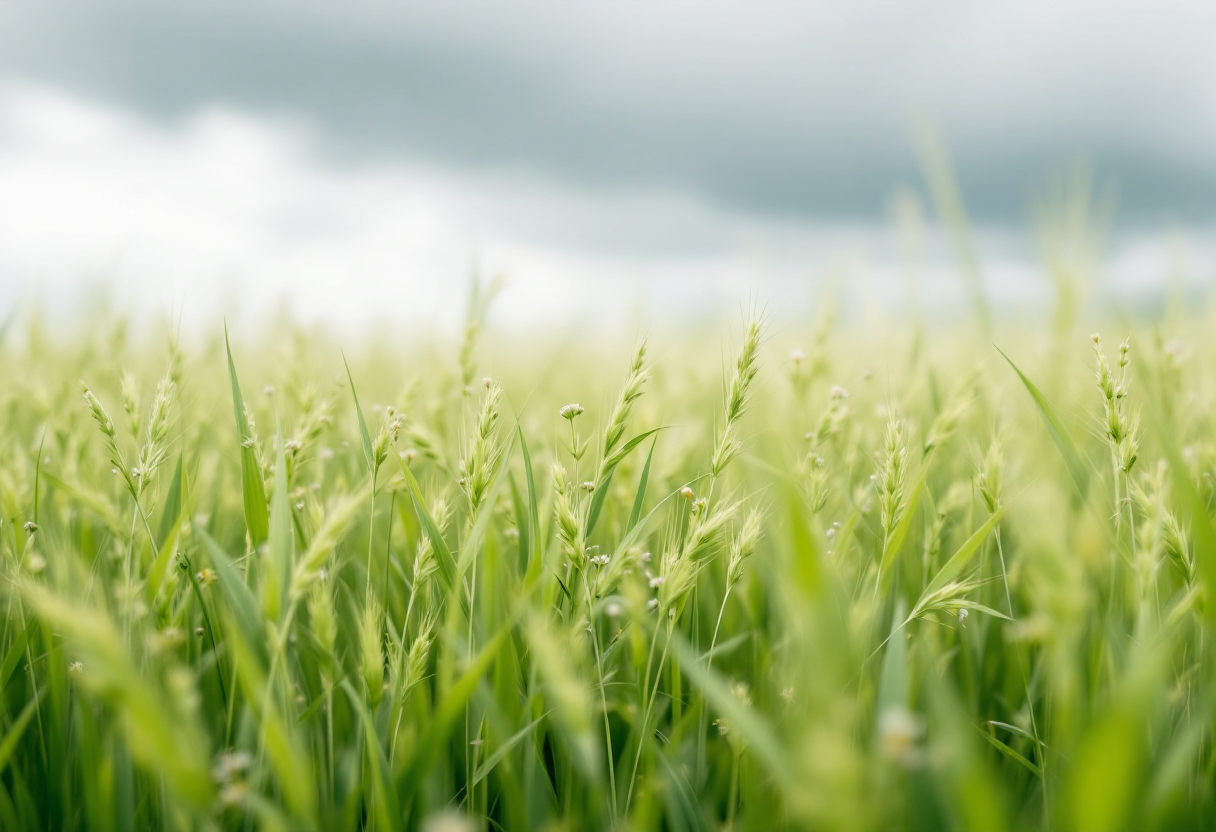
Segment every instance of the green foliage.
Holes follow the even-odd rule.
[[[723,370],[702,360],[717,342],[654,337],[621,349],[530,340],[484,351],[487,291],[476,296],[462,343],[403,354],[373,342],[352,345],[350,366],[337,345],[283,327],[246,343],[217,336],[194,349],[147,350],[103,351],[105,321],[72,343],[0,341],[0,829],[377,830],[426,828],[644,830],[1207,829],[1216,813],[1214,591],[1216,576],[1216,385],[1198,358],[1140,359],[1168,336],[1211,346],[1202,327],[1172,321],[1151,335],[1134,329],[1111,362],[1083,333],[990,330],[1017,366],[968,331],[889,328],[886,344],[858,347],[853,332],[747,320]],[[938,207],[954,212],[945,172]],[[87,378],[84,395],[59,379]],[[779,346],[794,349],[784,378]]]

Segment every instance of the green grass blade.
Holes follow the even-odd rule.
[[[788,544],[794,568],[794,578],[799,589],[808,597],[818,595],[823,587],[823,550],[820,539],[808,524],[805,514],[805,500],[803,494],[791,484],[783,483],[782,488],[789,525],[789,537]]]
[[[402,823],[402,815],[396,791],[389,779],[389,764],[384,752],[374,721],[361,695],[357,693],[348,680],[344,679],[341,683],[363,728],[367,760],[370,768],[372,790],[375,798],[373,808],[380,828],[386,830],[398,829]]]
[[[1003,755],[1024,767],[1038,778],[1042,778],[1042,772],[1039,766],[1035,764],[1005,743],[989,733],[981,731],[982,734],[987,741]]]
[[[170,563],[176,550],[181,525],[189,514],[189,486],[183,460],[179,454],[178,464],[162,516],[159,550],[157,556],[149,570],[145,585],[145,597],[150,603],[156,598]]]
[[[876,716],[889,709],[906,707],[908,696],[907,671],[907,639],[899,635],[907,615],[906,603],[902,597],[897,600],[892,618],[892,623],[878,688]]]
[[[633,437],[614,453],[605,463],[595,489],[589,509],[585,533],[588,537],[594,528],[609,490],[609,486],[617,466],[643,441],[664,428],[655,428]]]
[[[613,453],[604,463],[604,470],[615,469],[638,445],[643,442],[649,437],[665,429],[664,427],[658,427],[641,433],[633,437]]]
[[[632,530],[641,518],[653,455],[657,441],[657,437],[653,440],[645,462],[639,481],[633,504],[626,527],[626,532]]]
[[[704,694],[714,709],[728,720],[732,730],[738,730],[747,741],[749,750],[784,789],[794,791],[798,788],[792,761],[778,739],[778,734],[765,718],[753,708],[745,707],[731,691],[725,680],[715,671],[698,662],[695,651],[678,630],[672,633],[670,649],[683,671]]]
[[[1011,621],[1013,620],[1010,616],[1005,613],[977,602],[966,600],[959,600],[955,602],[960,606],[967,609],[984,613],[995,618]]]
[[[968,538],[941,568],[923,591],[922,598],[938,590],[959,577],[988,536],[1000,521],[1006,509],[1002,506],[977,530]]]
[[[288,492],[284,443],[284,438],[281,429],[276,431],[276,454],[274,488],[271,504],[270,521],[268,540],[268,560],[262,573],[262,610],[268,621],[277,622],[285,612],[293,567],[293,549],[294,541]]]
[[[532,526],[530,516],[530,508],[525,501],[513,474],[509,474],[508,479],[511,491],[514,517],[518,534],[518,563],[527,565],[532,548],[531,539]]]
[[[413,797],[458,723],[464,716],[466,706],[482,682],[514,623],[513,619],[506,623],[468,666],[456,682],[439,697],[439,706],[412,750],[409,758],[396,778],[399,799],[404,803]]]
[[[527,498],[531,527],[530,538],[532,547],[528,555],[528,565],[525,580],[525,586],[532,586],[541,573],[543,544],[540,538],[539,510],[532,463],[528,447],[521,428],[517,424],[517,433],[520,443],[523,460],[527,490]]]
[[[1015,371],[1032,398],[1038,411],[1065,463],[1078,495],[1082,500],[1086,496],[1089,476],[1088,469],[1066,428],[1044,396],[1039,390],[1012,361],[1004,352],[996,349]]]
[[[615,468],[607,471],[596,484],[588,511],[584,535],[589,536],[594,529],[609,491]]]
[[[174,474],[164,501],[157,537],[157,547],[163,547],[172,529],[180,523],[183,500],[183,490],[184,462],[183,455],[179,454],[177,464],[174,469]]]
[[[400,457],[397,457],[405,481],[409,489],[416,513],[424,532],[430,540],[436,557],[439,573],[446,587],[450,590],[454,584],[456,573],[456,561],[441,532],[426,507],[421,489],[409,468]]]
[[[45,688],[38,692],[36,696],[32,697],[10,727],[0,744],[0,774],[4,771],[10,759],[28,724],[34,715],[42,698],[46,692]]]
[[[234,564],[222,547],[204,529],[198,528],[196,532],[202,541],[210,559],[215,567],[223,592],[237,624],[247,640],[259,652],[261,660],[265,661],[265,639],[257,602]]]
[[[272,768],[286,803],[297,819],[312,827],[311,819],[315,810],[315,795],[312,789],[311,757],[304,752],[292,731],[287,710],[271,690],[255,645],[246,639],[239,624],[231,624],[227,626],[228,640],[237,670],[236,675],[248,703],[258,722],[261,748]]]
[[[492,770],[497,767],[508,754],[543,721],[549,712],[548,711],[513,735],[499,746],[495,750],[477,769],[473,778],[472,787],[479,785]]]
[[[358,421],[367,472],[371,474],[374,469],[374,458],[372,442],[363,412],[360,406],[353,377],[345,357],[343,356],[344,365],[347,373]]]
[[[32,621],[26,625],[14,639],[3,661],[0,665],[0,695],[6,689],[9,681],[17,666],[23,657],[30,634],[32,628],[36,626],[36,622]]]
[[[254,547],[260,545],[268,536],[269,518],[265,489],[261,468],[246,414],[245,407],[229,342],[227,328],[225,325],[225,344],[240,451],[242,475],[242,492],[245,518],[250,540]]]

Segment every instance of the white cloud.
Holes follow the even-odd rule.
[[[1144,223],[1168,216],[1210,221],[1216,192],[1216,91],[1216,4],[1158,3],[784,2],[522,3],[465,1],[454,3],[251,3],[234,0],[98,0],[0,4],[0,78],[52,84],[168,120],[223,101],[248,112],[288,112],[312,119],[329,152],[442,165],[467,171],[527,171],[577,190],[670,187],[740,212],[877,219],[891,179],[918,179],[908,140],[909,117],[922,110],[941,120],[976,215],[1012,224],[1023,215],[1028,180],[1088,154],[1102,176],[1120,181],[1125,213]]]
[[[809,307],[819,279],[840,263],[864,263],[864,272],[846,270],[850,302],[898,303],[904,290],[900,258],[883,227],[801,223],[729,213],[675,192],[657,191],[576,192],[527,174],[481,174],[385,163],[343,167],[319,161],[308,126],[219,108],[203,109],[173,127],[43,88],[0,87],[0,309],[34,298],[56,311],[80,311],[89,282],[109,281],[119,308],[136,311],[181,310],[188,322],[211,326],[222,312],[250,319],[286,302],[299,318],[349,326],[375,321],[450,328],[460,318],[472,259],[510,278],[497,315],[503,324],[617,327],[639,321],[688,321],[709,313],[730,313],[753,297],[780,314]],[[1025,304],[1043,296],[1045,284],[1016,235],[993,231],[980,234],[991,290],[1002,303]],[[940,240],[932,238],[922,288],[926,305],[939,310],[959,306],[958,280]],[[1123,246],[1125,264],[1112,270],[1128,288],[1139,290],[1156,256],[1164,269],[1169,247],[1157,238],[1136,238]],[[1210,245],[1191,258],[1195,275],[1210,276]]]

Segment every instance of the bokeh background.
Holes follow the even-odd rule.
[[[758,300],[775,316],[806,309],[831,285],[845,314],[906,307],[911,298],[932,317],[967,311],[964,273],[971,267],[998,316],[1035,315],[1052,293],[1052,264],[1085,272],[1095,301],[1131,314],[1158,307],[1170,292],[1201,294],[1216,274],[1216,10],[1212,4],[646,3],[128,2],[99,0],[0,3],[0,316],[33,307],[64,323],[109,304],[126,312],[170,314],[186,327],[212,327],[220,315],[249,323],[272,311],[334,326],[454,326],[461,320],[471,272],[506,276],[494,324],[525,329],[544,324],[596,329],[693,321]],[[966,205],[967,242],[959,249],[959,214],[949,216],[950,170]]]

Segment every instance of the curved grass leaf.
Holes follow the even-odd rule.
[[[454,584],[456,572],[456,562],[441,531],[426,508],[421,489],[413,474],[403,460],[397,457],[405,481],[409,489],[414,508],[424,532],[430,540],[436,557],[439,573],[445,585],[450,590]]]
[[[730,690],[724,679],[716,672],[697,661],[696,653],[679,631],[675,630],[671,633],[670,649],[680,664],[681,669],[704,694],[714,709],[728,720],[733,730],[738,730],[747,741],[749,750],[764,766],[770,775],[787,791],[796,792],[799,786],[790,757],[779,741],[777,733],[767,720],[753,708],[745,706]]]
[[[385,830],[391,830],[399,828],[402,822],[402,815],[396,792],[388,778],[389,764],[384,752],[374,721],[364,701],[347,679],[342,679],[341,686],[347,694],[364,730],[364,737],[374,799],[372,808],[379,827]]]
[[[520,730],[495,749],[493,753],[478,767],[474,775],[471,787],[475,787],[481,783],[489,773],[501,763],[504,758],[549,715],[548,711]]]
[[[653,454],[657,443],[657,437],[653,440],[643,468],[626,528],[627,532],[637,525],[643,508]]]
[[[240,451],[242,475],[242,492],[244,511],[248,533],[254,547],[258,546],[267,538],[269,527],[269,515],[261,467],[247,416],[229,343],[228,332],[225,325],[225,344]]]
[[[36,711],[39,704],[47,689],[43,688],[33,697],[29,701],[21,712],[13,722],[0,744],[0,773],[4,770],[28,724]]]
[[[432,768],[443,744],[447,742],[456,725],[464,715],[466,706],[481,683],[514,624],[514,618],[505,623],[468,666],[458,680],[439,697],[440,706],[430,720],[396,779],[398,797],[403,803],[409,801],[420,787],[422,780]]]
[[[265,662],[265,642],[262,621],[255,598],[226,552],[205,530],[197,527],[196,532],[203,543],[219,577],[219,581],[226,599],[238,626],[248,641],[259,654],[260,659]]]
[[[268,621],[278,622],[286,609],[288,590],[292,579],[294,539],[291,522],[286,470],[283,432],[279,429],[276,433],[276,454],[274,488],[271,504],[267,562],[263,571],[261,588],[263,612]]]
[[[0,694],[6,689],[8,682],[24,654],[31,630],[35,625],[35,621],[30,621],[13,640],[3,661],[0,665]]]
[[[588,512],[585,534],[589,536],[593,530],[600,514],[609,490],[609,486],[616,468],[639,444],[652,435],[663,429],[661,427],[646,431],[632,438],[606,460],[593,494],[591,503]]]
[[[968,538],[941,568],[925,588],[922,593],[922,597],[932,594],[957,578],[970,562],[984,541],[1000,521],[1006,509],[1002,506],[977,530]]]
[[[177,546],[177,542],[182,524],[190,514],[190,497],[189,484],[183,458],[179,455],[178,464],[162,516],[160,540],[160,549],[149,571],[146,583],[146,597],[150,602],[155,599]]]
[[[241,625],[228,616],[226,620],[229,641],[237,670],[236,675],[250,709],[258,720],[261,750],[269,761],[287,805],[298,820],[310,828],[315,809],[315,796],[310,786],[314,781],[310,763],[312,758],[304,753],[291,729],[286,710],[280,700],[268,686],[275,683],[268,681],[254,644],[245,638]]]
[[[539,509],[532,464],[528,447],[521,428],[517,423],[516,432],[519,439],[524,466],[530,527],[529,539],[530,547],[527,551],[528,564],[524,582],[526,586],[531,586],[541,574],[542,560],[542,544],[540,537]]]
[[[996,348],[1017,374],[1031,396],[1041,417],[1064,460],[1079,497],[1084,500],[1087,492],[1089,475],[1088,469],[1066,428],[1042,393],[1000,349]]]
[[[184,480],[185,474],[183,454],[179,454],[177,464],[163,505],[157,538],[157,545],[162,548],[173,528],[180,523],[185,494],[185,485]]]
[[[987,741],[1003,755],[1024,767],[1038,778],[1042,778],[1042,772],[1040,768],[1024,756],[1002,741],[989,733],[981,731],[982,734]]]
[[[907,639],[893,637],[902,627],[907,614],[906,603],[901,596],[897,601],[893,612],[891,635],[888,639],[889,645],[885,654],[878,688],[876,716],[889,708],[906,708],[908,696],[907,673]]]
[[[367,472],[370,476],[374,471],[374,458],[372,442],[367,426],[364,415],[359,403],[355,386],[349,366],[343,354],[343,360],[349,381],[358,421]]]

